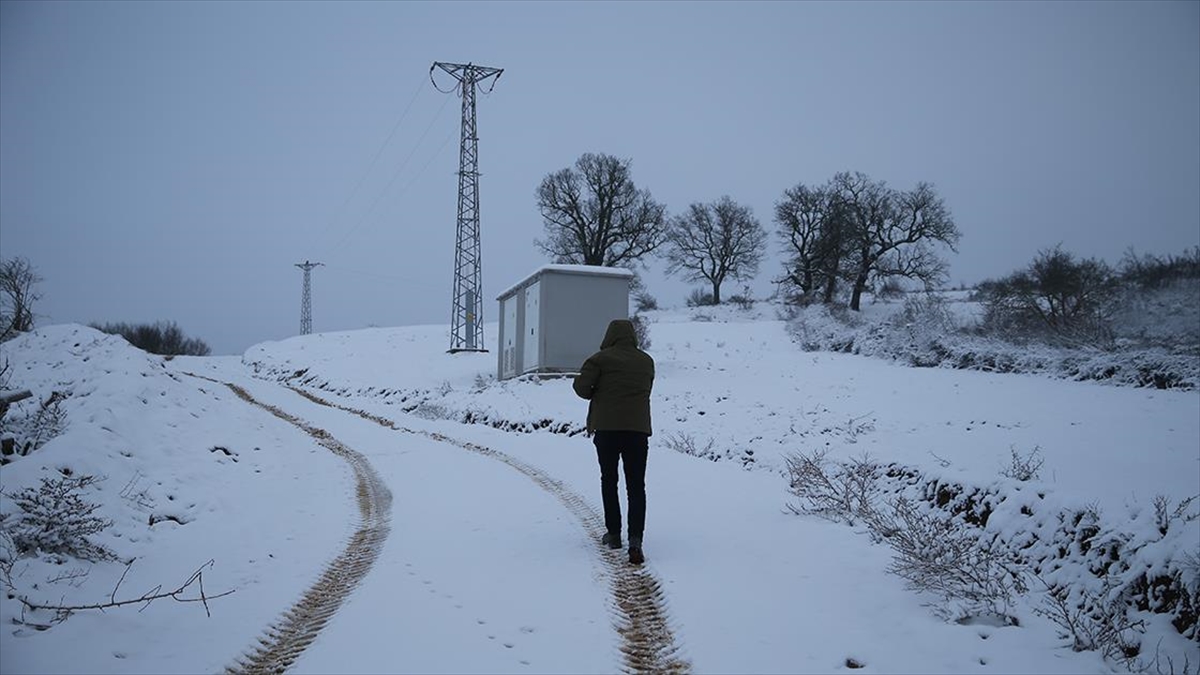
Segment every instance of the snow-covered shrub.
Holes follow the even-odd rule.
[[[65,393],[55,391],[45,399],[34,403],[35,399],[27,399],[8,408],[5,414],[0,417],[0,466],[13,461],[18,457],[28,455],[65,431],[67,423],[66,411],[61,404],[68,397]]]
[[[875,515],[878,490],[876,484],[881,471],[879,465],[868,456],[857,457],[845,463],[829,461],[825,450],[817,450],[810,453],[797,453],[785,458],[789,482],[789,492],[799,500],[796,504],[787,504],[792,513],[808,513],[820,516],[836,522],[845,522],[851,526],[862,520],[870,521]]]
[[[756,465],[757,459],[753,450],[747,449],[717,447],[716,442],[710,439],[702,444],[697,438],[689,434],[680,432],[666,435],[662,441],[664,446],[673,451],[715,462],[725,460],[735,460],[741,462],[743,468],[750,468]]]
[[[432,420],[457,420],[460,414],[446,406],[435,402],[421,402],[410,409],[404,411],[422,418]]]
[[[639,291],[634,296],[634,300],[636,311],[639,312],[657,310],[659,306],[655,297],[646,291]]]
[[[1167,282],[1159,286],[1129,288],[1123,292],[1113,315],[1112,322],[1118,346],[1129,347],[1160,348],[1171,354],[1200,355],[1200,278],[1187,278]]]
[[[1009,465],[1000,471],[1002,476],[1023,482],[1038,479],[1040,475],[1040,470],[1044,463],[1044,459],[1041,455],[1040,446],[1036,446],[1027,453],[1022,454],[1014,447],[1010,447],[1011,457]]]
[[[891,546],[895,554],[889,571],[904,579],[912,589],[934,593],[944,601],[943,612],[951,619],[993,617],[1007,624],[1017,623],[1011,612],[1016,597],[1027,590],[1022,568],[1002,545],[989,541],[973,528],[965,527],[946,514],[899,497],[889,507],[872,511],[868,524],[873,535]]]
[[[799,309],[787,326],[789,331],[793,337],[805,351],[825,351],[857,353],[855,346],[866,321],[856,314],[852,314],[845,308],[822,305],[811,305]]]
[[[886,300],[895,300],[905,296],[905,290],[901,281],[894,277],[888,277],[876,288],[873,294],[873,301]]]
[[[1144,621],[1131,617],[1126,607],[1126,600],[1120,590],[1120,581],[1106,576],[1098,592],[1091,593],[1079,587],[1065,586],[1047,586],[1042,605],[1034,611],[1049,619],[1059,627],[1061,639],[1070,639],[1074,651],[1099,651],[1108,659],[1130,664],[1141,652],[1139,633],[1144,630]]]
[[[1194,246],[1179,255],[1167,255],[1163,257],[1151,254],[1138,255],[1133,249],[1128,250],[1121,261],[1121,276],[1123,281],[1130,285],[1146,289],[1163,288],[1181,280],[1200,280],[1200,246]]]
[[[635,335],[640,349],[646,350],[650,349],[651,344],[651,340],[649,332],[649,322],[645,317],[640,314],[636,314],[630,318],[635,331]]]
[[[483,392],[488,387],[492,380],[492,377],[480,373],[475,376],[474,381],[473,392],[478,393]]]
[[[821,305],[795,308],[786,325],[796,342],[806,351],[842,352],[885,358],[920,367],[937,367],[1005,373],[1039,374],[1082,381],[1092,380],[1137,387],[1190,390],[1200,387],[1200,355],[1157,347],[1138,347],[1104,350],[1093,348],[1071,348],[1033,343],[1019,345],[953,328],[955,322],[945,302],[936,295],[909,301],[903,310],[890,317],[868,319],[855,312]]]
[[[115,559],[113,553],[101,546],[91,543],[88,538],[112,525],[112,521],[94,514],[101,506],[85,500],[80,493],[96,482],[97,478],[89,475],[77,476],[64,475],[56,478],[42,478],[39,488],[29,487],[7,496],[19,510],[0,513],[0,526],[14,545],[17,555],[44,553],[69,556],[84,560],[96,561]]]
[[[941,361],[944,350],[940,343],[958,330],[957,325],[944,297],[938,294],[918,294],[907,297],[902,310],[891,317],[881,328],[879,332],[880,353],[899,360],[905,360],[911,365],[921,367],[937,366]]]
[[[716,461],[717,457],[713,454],[714,441],[710,439],[701,447],[694,436],[681,432],[679,433],[669,434],[664,438],[663,443],[667,448],[679,453]]]
[[[915,588],[940,594],[945,602],[943,610],[962,615],[986,612],[1002,618],[1009,615],[1015,597],[1036,590],[1035,610],[1055,622],[1076,649],[1095,650],[1127,666],[1159,658],[1159,647],[1146,632],[1150,615],[1164,616],[1181,636],[1200,645],[1200,512],[1197,495],[1173,505],[1164,498],[1156,498],[1152,508],[1132,507],[1127,517],[1107,517],[1095,507],[1061,505],[1032,481],[1010,479],[983,486],[970,486],[923,474],[918,470],[897,464],[877,465],[864,460],[834,463],[819,452],[790,458],[791,493],[802,501],[788,507],[795,513],[808,513],[852,523],[855,515],[866,522],[875,540],[889,542],[896,554],[892,569]],[[1024,464],[1037,458],[1031,453],[1021,456]],[[1035,578],[1038,583],[1031,590],[1025,586]]]
[[[1164,495],[1157,495],[1154,500],[1155,524],[1160,534],[1165,536],[1171,528],[1173,523],[1178,522],[1182,524],[1190,523],[1200,517],[1200,512],[1192,510],[1192,505],[1200,495],[1194,495],[1182,500],[1172,508],[1170,499]]]
[[[1067,345],[1108,346],[1113,338],[1110,319],[1120,289],[1117,276],[1103,260],[1076,258],[1058,246],[1041,252],[1026,268],[1001,279],[982,282],[978,288],[986,306],[985,324],[990,331],[1017,341],[1038,340]]]
[[[702,289],[693,289],[686,299],[686,305],[689,307],[710,306],[715,304],[713,294]]]
[[[1005,623],[1014,623],[1011,610],[1015,597],[1026,590],[1020,566],[1004,548],[990,543],[974,528],[962,526],[953,515],[942,511],[935,506],[902,494],[884,505],[880,489],[889,474],[893,477],[916,475],[910,472],[897,472],[895,467],[884,467],[866,456],[843,462],[829,462],[823,449],[809,453],[797,453],[787,458],[790,491],[799,501],[787,507],[794,513],[807,513],[852,525],[865,523],[875,540],[887,543],[896,552],[890,570],[905,580],[911,588],[936,594],[943,603],[940,613],[951,619],[985,616],[994,617]]]
[[[733,295],[728,299],[730,303],[734,304],[737,308],[744,311],[748,311],[753,308],[755,301],[752,296],[749,286],[745,286],[741,292]]]
[[[1144,511],[1119,527],[1103,518],[1097,508],[1060,509],[1052,536],[1053,547],[1035,546],[1029,562],[1047,592],[1039,611],[1056,623],[1076,650],[1098,650],[1108,658],[1131,665],[1152,647],[1143,638],[1147,626],[1141,614],[1165,614],[1174,628],[1184,637],[1200,644],[1200,631],[1197,626],[1200,609],[1196,571],[1187,551],[1200,545],[1195,528],[1184,527],[1185,519],[1168,519],[1165,534],[1154,525],[1159,518]]]

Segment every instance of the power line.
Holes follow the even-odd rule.
[[[448,99],[442,105],[421,135],[413,148],[393,173],[387,184],[377,195],[369,208],[343,235],[330,249],[327,255],[331,255],[339,249],[367,220],[374,212],[383,198],[388,192],[433,127],[440,118],[447,105]],[[425,166],[432,162],[432,158]]]
[[[339,274],[363,277],[386,281],[394,281],[403,282],[411,286],[420,286],[432,290],[438,290],[441,288],[430,282],[427,278],[419,277],[415,278],[401,275],[387,274],[363,270],[352,269],[341,266],[331,266],[327,274],[337,275]]]
[[[394,124],[386,138],[376,151],[370,162],[351,191],[335,213],[334,218],[317,234],[318,239],[336,225],[342,218],[348,205],[357,195],[384,151],[408,115],[419,95],[425,89],[426,83],[422,80],[401,115]]]
[[[481,83],[491,79],[487,93],[493,89],[504,69],[464,64],[436,62],[430,68],[430,80],[439,91],[449,93],[455,89],[441,90],[434,79],[434,71],[439,68],[457,80],[456,88],[462,99],[462,121],[461,125],[455,260],[450,353],[461,351],[486,351],[483,344],[479,214],[478,163],[478,139],[476,131],[476,90],[481,88]]]

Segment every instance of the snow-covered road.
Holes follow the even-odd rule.
[[[291,669],[295,672],[610,672],[628,669],[603,548],[560,499],[502,460],[509,457],[592,504],[598,503],[597,469],[588,439],[547,434],[513,434],[398,414],[396,407],[360,398],[323,405],[275,383],[254,379],[242,368],[210,374],[244,386],[259,400],[298,416],[366,456],[393,492],[392,532],[372,570]],[[1080,672],[1104,669],[1094,656],[1059,649],[1051,631],[947,624],[921,608],[921,600],[885,571],[890,553],[849,528],[787,514],[778,475],[737,470],[660,449],[652,454],[648,480],[650,503],[646,569],[661,581],[668,624],[678,634],[679,658],[699,672],[829,672],[862,663],[873,672],[955,672],[986,667],[1001,672]],[[501,453],[501,459],[463,449],[465,444]]]

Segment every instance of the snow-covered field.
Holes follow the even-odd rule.
[[[496,354],[446,354],[446,326],[386,328],[312,335],[254,346],[244,356],[161,360],[86,327],[47,327],[0,347],[12,367],[10,387],[28,387],[43,401],[53,391],[66,392],[67,430],[40,449],[0,469],[0,487],[8,496],[64,471],[104,477],[85,494],[114,525],[91,539],[133,562],[88,563],[24,557],[11,568],[14,591],[0,597],[0,672],[211,672],[235,666],[354,542],[362,503],[351,467],[312,431],[319,429],[368,462],[390,494],[386,537],[367,570],[290,669],[297,672],[615,672],[629,667],[621,587],[630,577],[594,540],[599,498],[595,455],[581,430],[587,403],[574,397],[568,379],[495,380]],[[802,351],[769,305],[745,311],[729,307],[650,312],[650,352],[657,361],[644,576],[666,629],[657,644],[696,672],[996,672],[1065,673],[1114,671],[1096,652],[1073,652],[1029,593],[1011,610],[1020,626],[946,621],[937,610],[940,598],[914,592],[887,570],[893,553],[857,528],[791,512],[785,461],[793,453],[825,450],[832,459],[870,458],[914,468],[929,478],[1006,492],[1026,490],[1063,509],[1093,507],[1118,529],[1149,531],[1153,499],[1160,494],[1176,503],[1200,492],[1200,392],[1150,390],[1037,376],[910,368],[876,358]],[[79,605],[138,597],[157,586],[171,591],[211,559],[202,576],[208,605],[171,600],[77,613],[55,625],[50,610],[26,611],[16,595],[44,604]],[[1200,665],[1200,647],[1147,613],[1146,652]],[[1001,475],[1013,455],[1036,449],[1044,460],[1039,480],[1021,483]],[[1200,552],[1200,521],[1191,521],[1156,561]],[[307,430],[246,401],[223,383],[235,384],[249,396],[306,425]],[[484,341],[496,345],[494,323]]]

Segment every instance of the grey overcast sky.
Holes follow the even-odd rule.
[[[1200,3],[1194,2],[286,2],[0,2],[0,7],[0,257],[27,256],[43,277],[40,323],[172,320],[225,355],[298,333],[302,273],[293,265],[308,259],[326,264],[313,272],[313,328],[318,331],[450,322],[460,101],[428,83],[432,61],[469,62],[506,69],[491,94],[477,98],[485,321],[495,321],[497,294],[547,261],[531,242],[543,232],[533,193],[543,177],[594,151],[632,159],[633,179],[673,212],[726,195],[749,206],[773,233],[773,205],[789,186],[822,183],[839,170],[861,171],[902,190],[927,180],[942,194],[964,236],[951,257],[951,285],[1007,274],[1059,242],[1075,254],[1117,262],[1125,250],[1173,255],[1200,243]],[[680,305],[691,285],[663,277],[658,263],[644,274],[650,291],[664,305]],[[768,294],[781,266],[775,253],[752,284],[757,295]]]

